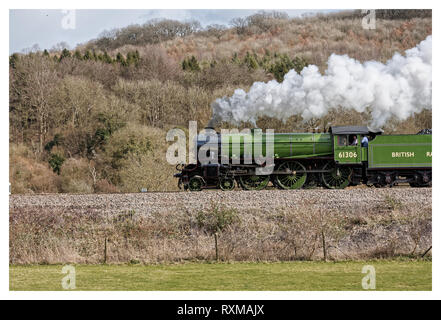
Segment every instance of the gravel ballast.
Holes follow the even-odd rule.
[[[202,210],[210,207],[212,203],[220,203],[232,208],[249,211],[255,210],[262,211],[269,211],[284,208],[294,208],[307,205],[327,210],[333,210],[353,208],[359,210],[372,209],[389,197],[400,201],[402,205],[419,206],[426,206],[432,202],[432,188],[351,188],[353,189],[335,190],[320,189],[308,190],[293,190],[231,191],[227,192],[221,191],[182,192],[160,193],[104,194],[77,194],[17,195],[10,195],[10,209],[31,208],[37,208],[44,210],[67,208],[74,210],[86,209],[95,211],[118,212],[129,210],[134,210],[138,213],[146,214],[179,210]]]

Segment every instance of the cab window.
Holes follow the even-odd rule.
[[[356,135],[349,135],[349,139],[348,140],[349,144],[347,145],[353,146],[357,146],[358,144],[358,139]]]
[[[338,138],[338,146],[347,146],[347,142],[348,140],[346,135],[339,135]]]

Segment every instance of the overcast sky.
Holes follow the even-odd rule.
[[[20,52],[38,43],[39,49],[51,49],[56,43],[65,42],[72,48],[91,39],[95,38],[103,31],[127,26],[131,24],[141,24],[151,19],[160,18],[165,18],[185,21],[193,19],[197,20],[204,26],[211,24],[228,24],[234,17],[244,17],[254,13],[259,10],[110,10],[78,10],[68,12],[60,10],[10,10],[9,29],[9,53]],[[328,12],[333,10],[276,10],[287,12],[292,17],[301,15],[305,13]]]

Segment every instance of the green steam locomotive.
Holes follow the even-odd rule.
[[[251,140],[241,133],[218,134],[217,145],[222,152],[216,156],[218,161],[176,166],[179,172],[174,176],[179,179],[178,186],[186,190],[197,191],[208,188],[219,188],[223,190],[233,190],[237,185],[246,190],[261,190],[270,185],[282,189],[293,189],[323,187],[334,189],[342,189],[350,185],[365,184],[369,186],[384,187],[407,183],[412,187],[430,187],[432,179],[432,139],[431,130],[426,129],[417,134],[395,135],[383,135],[381,130],[374,130],[361,126],[335,126],[330,128],[328,133],[276,133],[272,134],[273,144],[272,170],[267,174],[259,172],[263,165],[253,160],[245,161],[249,153],[253,149],[255,136],[251,132]],[[265,154],[267,134],[262,134],[258,136],[262,143],[262,154]],[[208,143],[198,139],[198,150]]]

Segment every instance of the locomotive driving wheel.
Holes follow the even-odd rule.
[[[288,161],[290,162],[284,162],[279,165],[277,169],[278,172],[287,172],[287,174],[276,174],[276,184],[283,189],[298,189],[302,187],[305,183],[307,178],[306,168],[300,163],[295,161],[294,162]]]
[[[270,175],[253,175],[249,176],[242,176],[239,178],[242,188],[246,190],[261,190],[265,188],[268,184],[270,179]]]
[[[353,170],[349,167],[345,166],[342,167],[338,166],[333,162],[329,162],[322,168],[329,171],[321,173],[323,183],[327,188],[332,189],[343,189],[349,185]]]
[[[188,185],[188,189],[191,191],[201,191],[204,183],[202,178],[197,176],[193,176],[195,177],[190,178]]]
[[[417,187],[431,187],[432,185],[432,178],[431,173],[425,172],[419,172],[414,175],[414,181],[409,183],[410,186],[414,188]]]
[[[219,186],[223,191],[229,191],[234,189],[235,187],[235,182],[233,178],[229,177],[224,177],[220,179]]]

